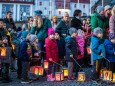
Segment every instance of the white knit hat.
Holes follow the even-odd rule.
[[[108,11],[106,10],[113,8],[109,5],[107,5],[104,7],[104,11]]]
[[[32,43],[37,39],[38,39],[36,35],[30,35],[30,42]]]
[[[96,9],[97,13],[99,13],[104,10],[104,7],[102,6],[98,6]]]

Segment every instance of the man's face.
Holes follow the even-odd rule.
[[[33,18],[31,18],[30,17],[29,22],[33,22]]]
[[[4,21],[0,21],[0,28],[3,28],[4,23],[2,22]]]
[[[69,16],[70,15],[66,14],[63,16],[63,20],[66,22],[70,21],[69,20]]]
[[[111,14],[111,9],[108,9],[107,12],[107,14]]]
[[[13,18],[12,17],[12,13],[8,13],[6,17],[9,19]]]

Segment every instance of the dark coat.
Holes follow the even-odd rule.
[[[30,58],[27,52],[27,48],[28,48],[29,41],[25,40],[21,42],[20,47],[20,58],[21,60],[26,62],[31,60],[30,59]]]
[[[66,52],[66,60],[69,61],[73,61],[73,60],[70,56],[72,53],[75,59],[77,59],[77,48],[78,46],[77,45],[76,38],[73,38],[69,36],[68,37],[67,36],[65,40],[66,44],[65,46]]]
[[[10,21],[6,18],[4,18],[4,22],[6,23],[6,27],[7,29],[10,28],[16,30],[16,27],[14,22],[13,19],[10,19]]]
[[[111,62],[115,62],[115,53],[114,55],[115,49],[115,44],[114,44],[108,39],[106,39],[104,43],[106,52],[106,56],[109,61]]]
[[[69,23],[64,22],[64,20],[61,20],[57,26],[56,28],[56,32],[58,32],[62,35],[63,34],[68,34],[69,27]]]
[[[49,61],[49,57],[50,59],[51,57],[54,62],[58,62],[59,58],[58,51],[58,46],[56,42],[56,40],[52,40],[52,39],[47,38],[45,39],[46,49],[46,60]]]
[[[82,28],[82,24],[81,20],[75,17],[71,20],[71,27],[73,27],[77,29],[77,30],[80,29],[84,29]]]
[[[65,55],[65,42],[63,38],[60,38],[60,40],[57,39],[56,41],[58,46],[58,50],[59,58],[63,59]]]
[[[1,38],[6,36],[6,31],[2,28],[0,28],[0,39],[3,39]]]

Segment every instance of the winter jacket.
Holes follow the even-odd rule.
[[[32,34],[36,34],[39,40],[45,40],[45,39],[48,35],[48,28],[51,28],[52,26],[50,20],[46,18],[44,18],[43,21],[43,26],[40,28],[36,27],[38,26],[33,26],[31,29],[30,33]]]
[[[22,39],[25,39],[29,32],[28,30],[24,30],[26,31],[22,31],[21,35]]]
[[[29,41],[25,40],[21,42],[20,47],[20,58],[21,60],[26,62],[30,61],[30,58],[27,52],[28,44],[29,46]]]
[[[82,24],[81,20],[75,17],[71,20],[71,27],[73,27],[77,29],[77,30],[80,29],[84,29],[82,28]]]
[[[109,26],[110,28],[109,29],[110,33],[115,33],[115,15],[110,17]]]
[[[56,40],[52,40],[52,39],[47,38],[45,39],[46,51],[46,60],[50,62],[49,59],[49,58],[53,58],[51,59],[55,62],[58,62],[59,58],[58,51],[58,46],[56,42]]]
[[[61,37],[59,41],[58,38],[56,41],[58,46],[58,50],[59,58],[63,59],[65,55],[65,40],[62,38]]]
[[[73,54],[73,58],[77,59],[77,48],[78,46],[77,45],[76,38],[75,38],[68,36],[65,38],[65,42],[66,56],[66,60],[69,61],[73,61],[73,59],[69,56],[72,54]]]
[[[95,36],[92,36],[91,39],[91,47],[93,60],[97,60],[105,57],[105,49],[102,39],[99,38]],[[103,55],[104,56],[100,56],[101,52]]]
[[[106,52],[106,56],[109,61],[111,62],[115,62],[115,53],[114,55],[115,49],[115,44],[114,44],[108,39],[106,39],[104,43]]]
[[[99,15],[98,13],[94,12],[91,17],[91,18],[92,32],[93,32],[95,28],[99,27],[102,28],[103,32],[103,39],[107,38],[106,37],[106,29],[108,28],[109,24],[109,23],[106,17],[104,16]]]
[[[69,23],[67,23],[63,20],[61,20],[57,26],[56,29],[57,33],[58,31],[61,35],[64,34],[68,34],[69,26],[70,28]]]
[[[85,40],[83,37],[77,36],[76,38],[78,45],[78,57],[76,58],[81,59],[84,57],[84,52]]]
[[[3,39],[1,38],[6,36],[6,31],[2,28],[0,28],[0,39]]]

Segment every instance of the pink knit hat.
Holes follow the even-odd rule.
[[[53,35],[51,34],[55,34],[55,32],[53,28],[49,28],[48,31],[48,36]]]

